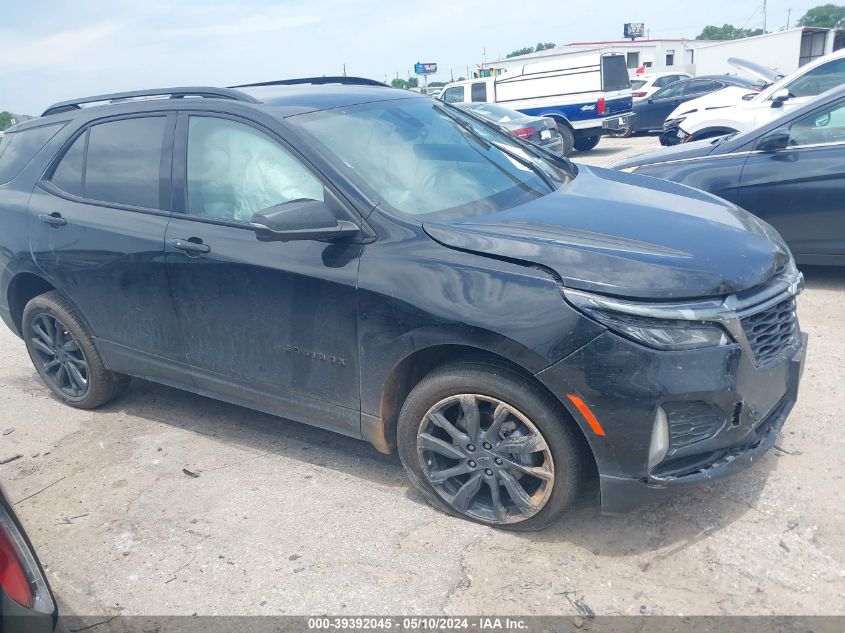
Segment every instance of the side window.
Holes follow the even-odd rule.
[[[61,159],[50,179],[53,185],[70,194],[81,197],[83,196],[83,179],[84,157],[87,138],[87,129],[74,142]]]
[[[659,90],[653,95],[653,99],[656,100],[674,98],[680,96],[684,90],[687,82],[676,82]]]
[[[487,102],[487,87],[486,83],[482,82],[483,83],[473,83],[471,86],[471,102]]]
[[[790,128],[789,144],[793,146],[802,146],[841,142],[845,142],[845,104],[841,103],[837,105],[803,118],[793,124]]]
[[[821,65],[799,77],[786,86],[789,91],[791,97],[798,97],[815,96],[840,85],[845,84],[845,58],[840,58]]]
[[[148,208],[163,208],[160,199],[160,176],[166,121],[164,116],[125,119],[93,125],[89,130],[89,135],[84,180],[84,197],[95,200]]]
[[[276,205],[300,199],[324,200],[324,189],[321,181],[277,142],[250,126],[229,120],[202,116],[193,116],[189,118],[188,135],[187,172],[188,213],[215,218],[249,223],[255,213]]]
[[[464,88],[463,86],[455,86],[457,87],[452,87],[445,90],[441,98],[448,103],[458,103],[463,102]]]
[[[40,126],[5,134],[0,141],[0,184],[4,184],[14,179],[61,128],[66,123],[60,123]]]

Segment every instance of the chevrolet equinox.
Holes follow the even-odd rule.
[[[23,339],[35,368],[54,396],[71,406],[91,410],[119,396],[133,375],[366,440],[385,453],[396,449],[414,486],[435,506],[460,517],[517,530],[542,529],[568,508],[588,473],[598,471],[603,511],[627,511],[671,491],[735,473],[771,447],[795,401],[807,343],[796,319],[795,298],[804,283],[785,244],[770,226],[722,199],[670,182],[569,163],[444,103],[368,80],[345,77],[270,82],[234,88],[188,87],[105,95],[63,102],[6,132],[0,147],[0,316]]]

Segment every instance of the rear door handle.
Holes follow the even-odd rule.
[[[176,249],[184,251],[188,253],[209,253],[211,249],[210,245],[205,244],[198,238],[192,238],[188,239],[175,239],[171,240],[171,245]]]
[[[66,225],[67,221],[63,218],[61,216],[58,212],[55,212],[51,214],[42,213],[38,215],[39,220],[53,227],[57,228]]]

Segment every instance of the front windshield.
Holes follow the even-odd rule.
[[[553,164],[534,152],[527,151],[514,139],[447,105],[427,99],[400,99],[326,110],[292,117],[288,119],[337,159],[389,206],[402,213],[415,216],[468,216],[500,211],[549,194],[569,180],[573,175],[561,163]]]

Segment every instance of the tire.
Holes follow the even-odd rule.
[[[448,364],[431,372],[412,389],[401,410],[397,428],[397,441],[400,458],[414,486],[437,508],[449,514],[490,526],[519,531],[540,530],[550,525],[570,506],[580,489],[584,468],[584,455],[564,410],[528,376],[524,376],[503,365],[477,360]],[[498,497],[500,508],[495,505],[494,496]],[[512,496],[515,481],[518,488]]]
[[[595,135],[597,136],[582,137],[575,139],[574,148],[578,151],[589,151],[595,148],[598,144],[600,140],[600,135]]]
[[[614,138],[628,138],[632,136],[634,132],[633,127],[630,125],[626,127],[616,130],[609,131],[608,135]]]
[[[21,329],[28,353],[37,372],[56,397],[66,404],[81,409],[93,409],[103,405],[123,393],[128,386],[129,376],[112,372],[107,369],[90,333],[75,307],[58,292],[52,291],[33,298],[24,308]]]
[[[566,157],[573,151],[575,141],[573,132],[569,126],[564,123],[557,121],[557,129],[562,138],[563,141],[560,155]]]

